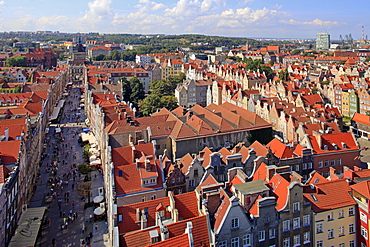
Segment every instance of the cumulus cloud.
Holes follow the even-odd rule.
[[[82,19],[88,21],[95,23],[107,18],[108,17],[113,13],[111,6],[112,1],[110,0],[94,0],[93,2],[89,2],[88,4],[89,10],[87,11]]]
[[[335,21],[325,21],[318,19],[314,19],[313,21],[309,21],[301,22],[291,19],[289,20],[281,20],[280,22],[287,24],[294,25],[304,25],[321,26],[336,26],[342,24],[342,23]]]
[[[166,7],[167,6],[162,3],[157,3],[153,1],[147,0],[139,0],[139,4],[135,6],[137,7],[139,11],[144,12],[153,10],[154,11],[161,9]]]

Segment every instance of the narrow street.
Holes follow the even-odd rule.
[[[84,208],[85,204],[85,199],[82,194],[78,192],[78,188],[84,181],[85,175],[79,173],[77,168],[79,164],[84,163],[83,154],[83,149],[78,141],[78,136],[82,131],[85,126],[84,122],[85,118],[83,109],[79,109],[81,92],[79,88],[70,88],[63,112],[61,112],[61,119],[59,124],[50,124],[48,133],[46,137],[43,162],[40,168],[40,175],[34,195],[31,200],[29,207],[34,207],[47,206],[44,223],[40,231],[40,236],[36,246],[65,246],[80,246],[84,243],[90,243],[93,233],[91,218],[86,221]]]

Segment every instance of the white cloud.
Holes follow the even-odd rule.
[[[111,7],[111,0],[94,0],[93,2],[89,2],[88,5],[89,9],[82,18],[82,20],[85,20],[90,22],[95,23],[102,21],[102,20],[107,18],[112,15],[113,11]]]
[[[0,1],[0,5],[4,5],[5,3],[5,1]]]
[[[147,11],[151,11],[151,10],[155,11],[166,7],[167,6],[162,3],[157,3],[153,1],[147,0],[139,0],[139,3],[141,3],[135,6],[139,9],[137,10],[143,12]]]
[[[314,19],[313,21],[309,21],[301,22],[291,19],[287,21],[286,20],[282,20],[279,22],[292,25],[304,25],[321,26],[336,26],[344,23],[342,23],[335,21],[325,21],[318,19]]]

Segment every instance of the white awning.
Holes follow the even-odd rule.
[[[96,159],[96,160],[90,162],[90,165],[100,165],[101,164],[101,160],[100,159]]]
[[[94,214],[97,215],[101,215],[105,212],[105,208],[98,207],[94,210]]]
[[[99,203],[103,201],[104,199],[105,198],[101,195],[96,196],[93,200],[94,202],[95,203]]]
[[[56,128],[55,133],[60,133],[61,132],[61,128],[57,127],[59,128]]]

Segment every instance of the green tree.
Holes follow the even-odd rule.
[[[121,59],[121,55],[120,54],[117,50],[114,50],[111,52],[111,56],[112,60],[119,61]]]
[[[124,100],[127,101],[131,101],[131,92],[132,94],[130,83],[127,79],[128,78],[123,77],[121,78],[120,79],[120,80],[122,84],[122,95]]]
[[[317,94],[318,90],[318,88],[317,87],[313,87],[311,90],[313,94]]]
[[[6,66],[9,67],[25,67],[27,62],[27,58],[24,56],[13,56],[15,57],[11,57],[7,58],[6,62]]]
[[[368,56],[365,60],[365,62],[370,62],[370,56]]]
[[[103,54],[98,54],[98,55],[93,57],[93,60],[96,61],[103,61],[105,57],[105,55]]]
[[[291,55],[297,55],[301,53],[302,52],[298,49],[294,49],[291,53]]]
[[[130,82],[131,94],[131,102],[138,104],[141,100],[145,98],[145,94],[142,82],[138,79],[138,78],[134,77],[130,79],[129,84]]]
[[[269,80],[271,79],[272,80],[274,78],[275,74],[271,68],[271,67],[263,65],[262,65],[258,68],[262,74],[264,72],[268,81]]]
[[[22,87],[21,85],[17,85],[15,88],[14,93],[21,93]]]
[[[161,97],[156,94],[149,94],[146,98],[139,103],[139,107],[140,111],[144,116],[148,116],[156,111],[161,108]]]
[[[283,70],[282,69],[279,73],[279,79],[282,81],[288,81],[289,79],[289,73],[287,69]]]
[[[178,102],[176,97],[174,96],[162,96],[160,100],[160,107],[163,108],[163,107],[171,111],[172,110],[178,107]]]
[[[168,80],[155,80],[149,85],[149,89],[150,89],[152,94],[161,95],[173,95],[174,92],[171,90],[173,90],[173,86],[171,84]]]

